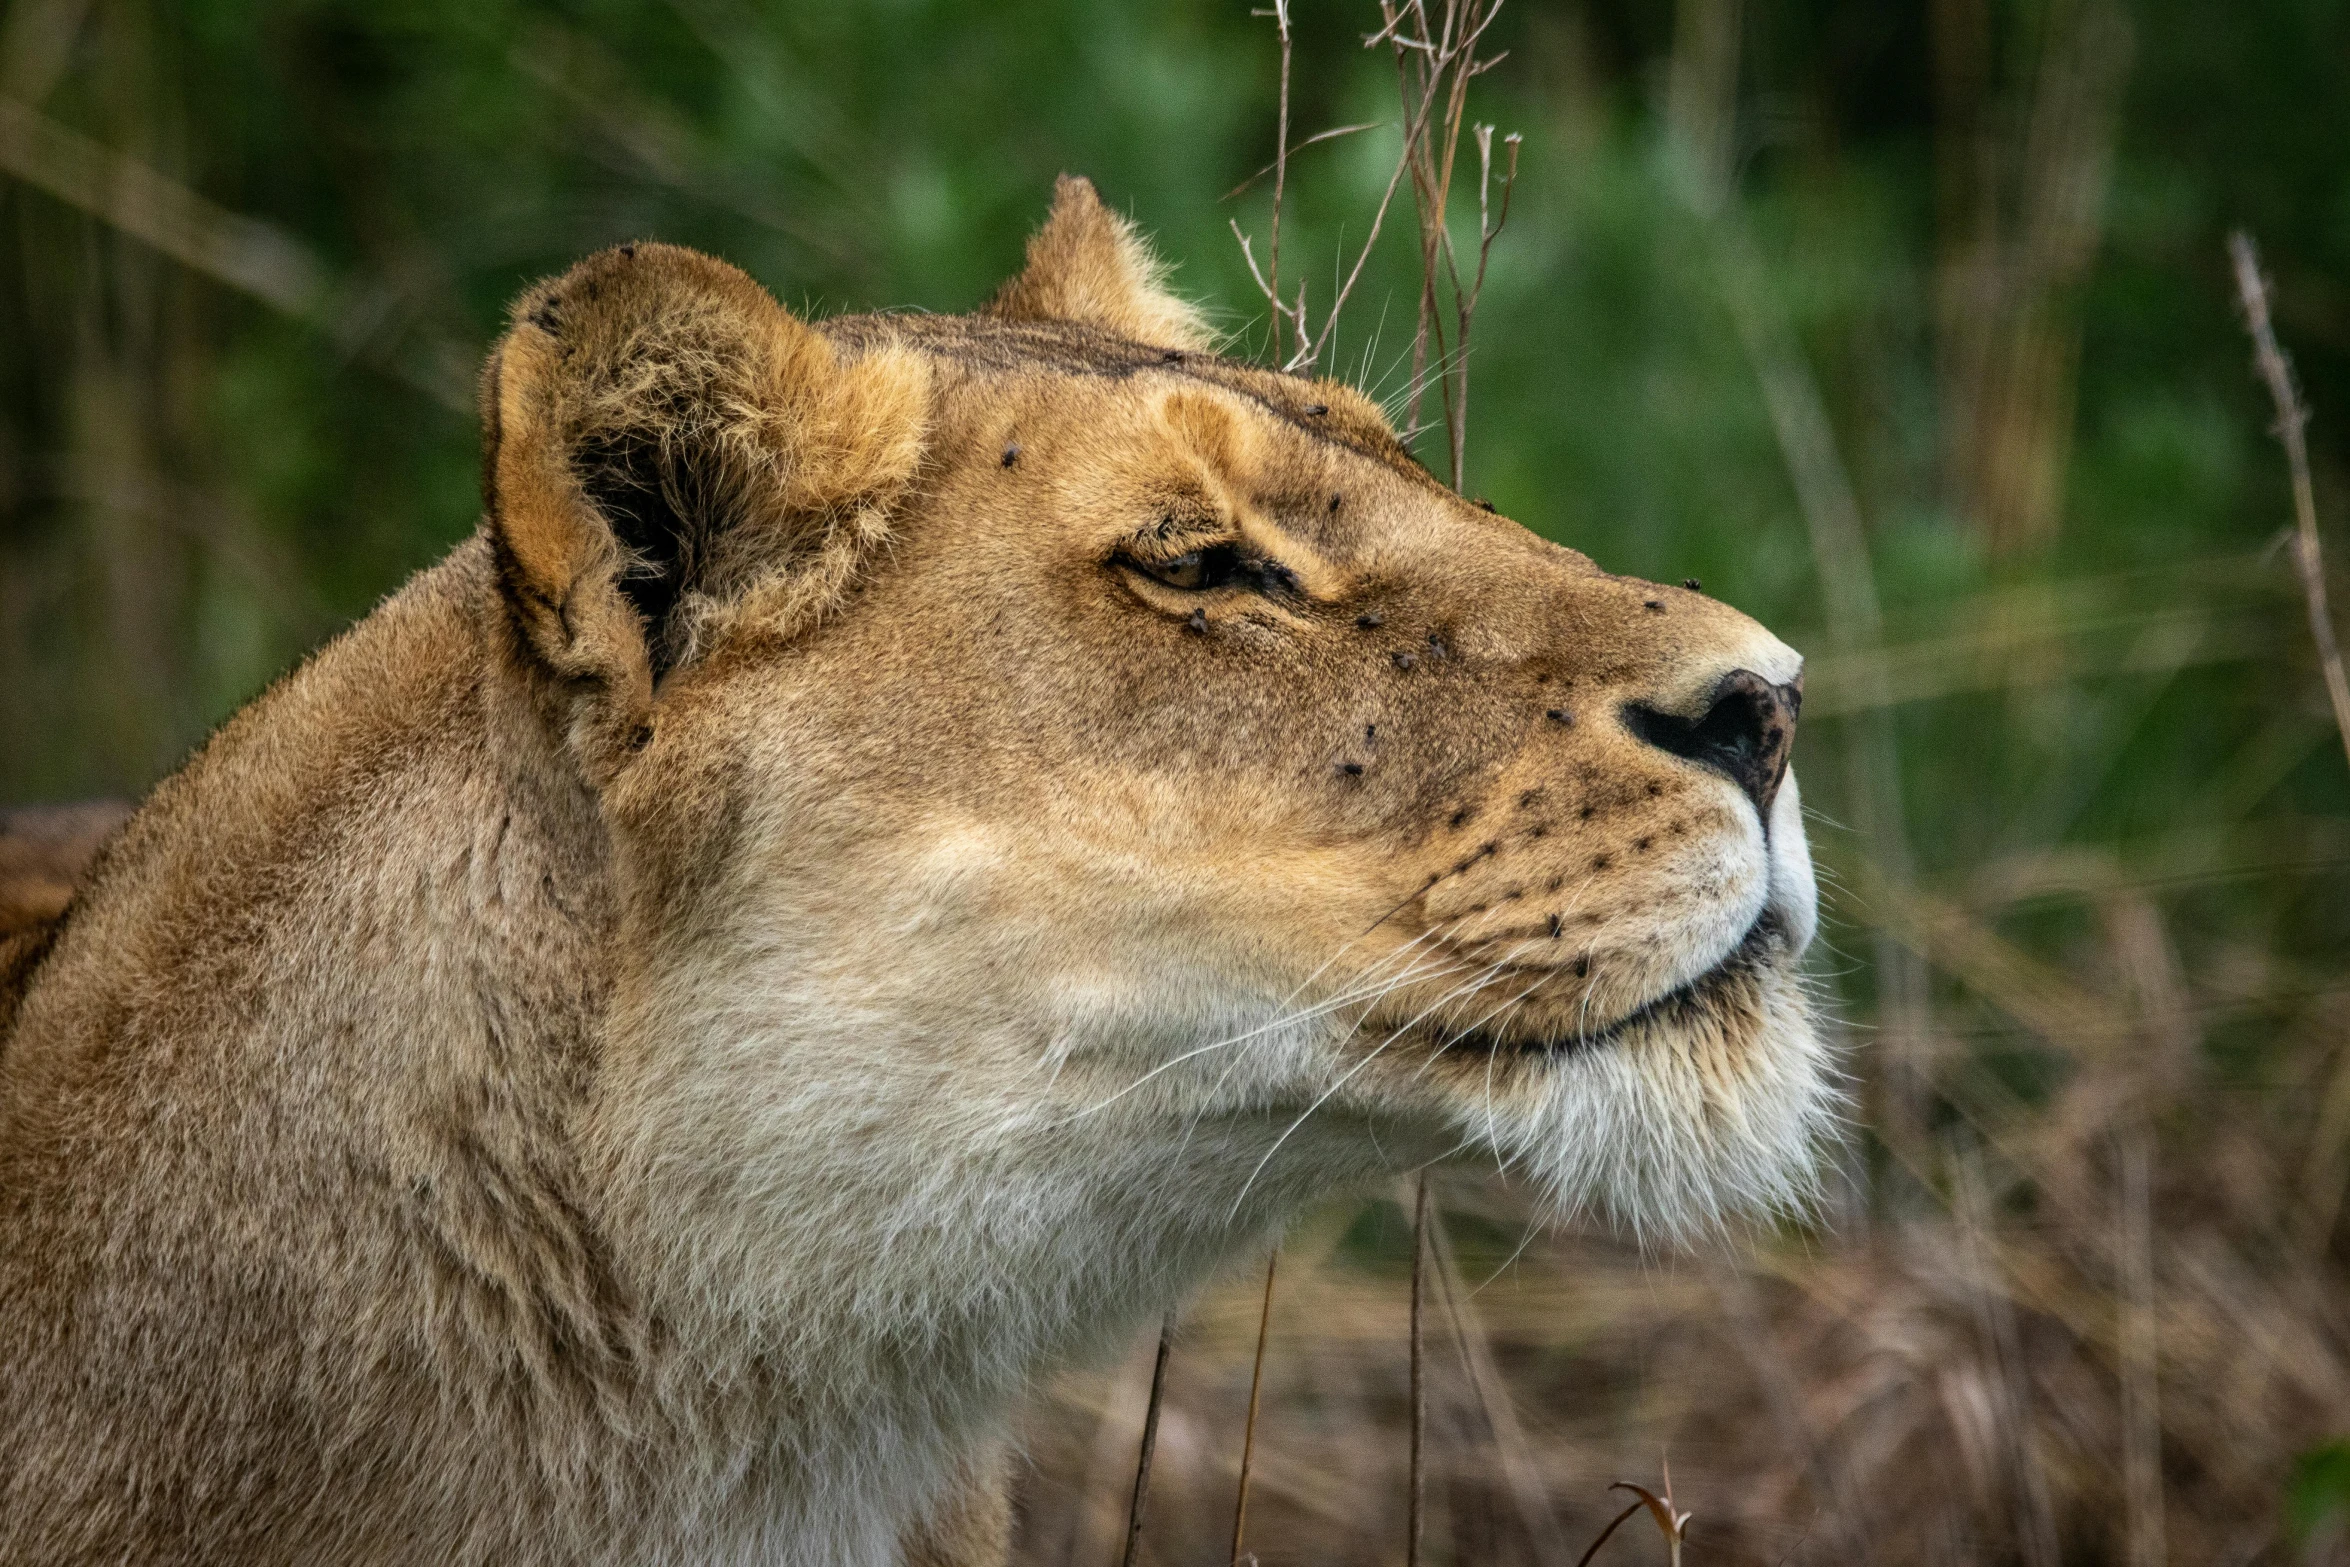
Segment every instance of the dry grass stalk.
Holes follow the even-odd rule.
[[[1296,149],[1373,128],[1363,124],[1324,130],[1291,147],[1288,140],[1288,110],[1293,52],[1287,0],[1276,0],[1272,10],[1251,13],[1274,18],[1280,45],[1280,107],[1276,157],[1268,167],[1276,176],[1268,249],[1269,270],[1259,268],[1251,238],[1235,218],[1229,223],[1259,291],[1266,298],[1272,314],[1269,358],[1286,373],[1313,374],[1334,334],[1345,307],[1375,247],[1406,165],[1400,157],[1375,208],[1368,233],[1326,311],[1321,329],[1314,330],[1304,281],[1300,281],[1295,301],[1283,300],[1279,282],[1279,246],[1281,218],[1286,195],[1288,157]],[[1241,193],[1266,171],[1261,170],[1226,195],[1226,200]],[[1285,327],[1292,339],[1287,357],[1280,352]]]
[[[1635,1482],[1613,1482],[1608,1489],[1628,1491],[1634,1495],[1638,1504],[1647,1510],[1668,1545],[1670,1567],[1680,1567],[1686,1527],[1694,1515],[1677,1510],[1674,1503],[1670,1467],[1668,1460],[1663,1467],[1664,1488],[1661,1495]]]
[[[1268,1255],[1258,1330],[1253,1360],[1236,1495],[1231,1547],[1229,1561],[1237,1567],[1243,1556],[1249,1489],[1260,1409],[1266,1348],[1270,1333],[1275,1284],[1280,1252],[1277,1244]]]
[[[1121,1559],[1121,1567],[1134,1567],[1137,1558],[1164,1400],[1166,1371],[1176,1324],[1175,1314],[1171,1311],[1164,1319],[1158,1343],[1139,1447],[1127,1529]]]
[[[1641,1510],[1644,1504],[1641,1500],[1636,1498],[1613,1517],[1593,1540],[1577,1563],[1577,1567],[1588,1567],[1600,1550],[1621,1525]]]
[[[1424,1312],[1428,1214],[1428,1180],[1424,1172],[1416,1180],[1413,1204],[1409,1350],[1409,1472],[1406,1567],[1417,1567],[1421,1557],[1424,1529],[1426,1400]]]
[[[2030,548],[2056,534],[2075,414],[2081,323],[2073,302],[2096,256],[2122,89],[2133,47],[2128,19],[2110,0],[2082,0],[2049,10],[2038,37],[1994,38],[2002,13],[1983,5],[1937,5],[1937,343],[1946,483],[1954,505],[1996,552]],[[2038,57],[2004,103],[1993,101],[1992,64],[2006,58],[2029,60]]]
[[[2118,1228],[2121,1239],[2121,1374],[2124,1490],[2130,1567],[2162,1567],[2167,1560],[2162,1489],[2157,1330],[2151,1212],[2151,1138],[2142,1133],[2130,1137],[2119,1150]]]
[[[1266,292],[1277,307],[1280,297],[1280,228],[1285,196],[1288,155],[1293,41],[1287,0],[1275,0],[1271,13],[1277,28],[1280,60],[1274,185],[1268,249]],[[1270,357],[1277,363],[1282,362],[1283,313],[1276,307],[1271,318]],[[1301,281],[1298,303],[1300,317],[1298,339],[1302,346],[1305,297]]]
[[[1973,1285],[1972,1302],[1994,1376],[2000,1423],[2009,1430],[2027,1434],[2034,1429],[2032,1384],[2023,1355],[2015,1305],[2001,1276],[1995,1247],[1986,1234],[1991,1226],[1985,1179],[1973,1150],[1961,1146],[1950,1159],[1960,1240]],[[2030,1567],[2061,1567],[2061,1553],[2052,1501],[2046,1487],[2044,1465],[2028,1439],[2007,1443],[2005,1455],[2012,1469],[2010,1496],[2015,1534]]]
[[[2256,364],[2277,410],[2276,432],[2288,460],[2295,509],[2294,558],[2304,593],[2311,632],[2318,651],[2331,707],[2347,755],[2350,759],[2350,687],[2328,609],[2325,577],[2305,434],[2309,416],[2294,381],[2290,361],[2277,341],[2271,321],[2267,289],[2253,239],[2240,229],[2231,235],[2229,243],[2238,289],[2255,349]]]
[[[1431,1209],[1427,1234],[1438,1284],[1485,1431],[1494,1443],[1505,1484],[1537,1562],[1551,1563],[1560,1547],[1556,1519],[1550,1507],[1541,1469],[1495,1359],[1490,1335],[1477,1315],[1441,1210]]]
[[[1266,262],[1260,267],[1252,238],[1234,219],[1231,225],[1253,279],[1272,312],[1271,359],[1288,373],[1312,373],[1318,368],[1381,234],[1397,188],[1408,173],[1412,179],[1419,221],[1421,287],[1405,423],[1415,433],[1431,367],[1441,387],[1454,486],[1459,488],[1466,427],[1466,345],[1493,245],[1507,220],[1521,137],[1505,136],[1497,183],[1492,126],[1470,126],[1465,119],[1468,84],[1502,60],[1476,52],[1502,0],[1382,0],[1382,27],[1365,39],[1366,47],[1388,46],[1396,58],[1402,114],[1400,151],[1365,234],[1317,327],[1302,279],[1293,298],[1284,298],[1280,277],[1280,230],[1287,190],[1288,128],[1292,43],[1287,0],[1277,0],[1272,10],[1253,13],[1274,18],[1281,51],[1279,140],[1272,165],[1275,187]],[[1470,131],[1480,153],[1479,226],[1474,260],[1465,277],[1446,219],[1453,170],[1463,129]],[[1296,144],[1297,149],[1372,127],[1354,124],[1320,132]],[[1449,297],[1454,325],[1449,342],[1439,309]],[[1237,195],[1266,170],[1227,194]]]

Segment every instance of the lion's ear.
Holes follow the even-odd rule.
[[[693,656],[713,626],[747,601],[804,616],[839,596],[887,526],[890,505],[912,479],[921,455],[928,402],[928,371],[920,356],[894,347],[846,357],[737,269],[689,250],[645,243],[606,251],[522,295],[484,376],[485,492],[492,540],[516,621],[530,650],[559,677],[604,686],[618,709],[643,708],[659,675]]]
[[[1165,268],[1125,219],[1105,208],[1090,181],[1065,174],[1057,180],[1051,215],[1028,243],[1024,271],[1003,286],[986,308],[988,313],[1006,319],[1068,322],[1097,328],[1145,343],[1188,350],[1207,350],[1215,340],[1196,310],[1164,287]]]

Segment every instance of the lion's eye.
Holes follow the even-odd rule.
[[[1136,569],[1170,587],[1186,591],[1206,590],[1227,584],[1238,574],[1240,565],[1238,553],[1231,545],[1219,545],[1187,552],[1167,560],[1134,562]]]

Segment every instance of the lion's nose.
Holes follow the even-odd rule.
[[[1775,685],[1751,670],[1739,669],[1726,676],[1715,689],[1709,709],[1694,720],[1635,703],[1623,708],[1624,723],[1634,735],[1668,752],[1714,770],[1733,780],[1754,802],[1763,822],[1768,824],[1772,802],[1786,773],[1802,697],[1800,676],[1786,685]]]

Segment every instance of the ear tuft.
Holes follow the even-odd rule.
[[[1127,220],[1106,208],[1088,179],[1064,174],[1056,183],[1053,206],[1045,223],[1029,240],[1023,272],[1003,286],[985,309],[1003,319],[1066,322],[1093,327],[1141,342],[1192,351],[1211,349],[1215,339],[1196,309],[1165,288],[1166,265],[1156,257]]]

